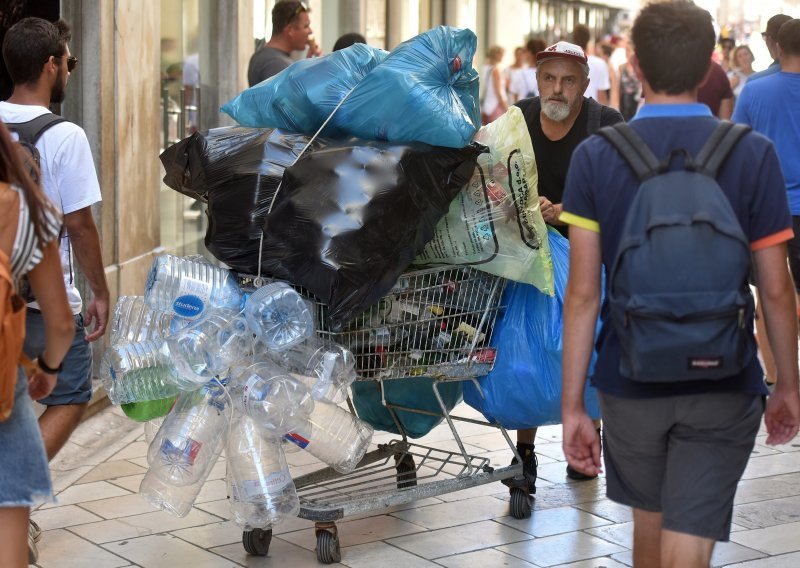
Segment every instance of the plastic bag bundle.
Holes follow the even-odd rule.
[[[490,151],[480,155],[472,179],[451,204],[449,212],[437,225],[435,236],[414,262],[419,265],[436,264],[467,265],[508,279],[533,285],[546,294],[553,294],[553,272],[546,226],[539,209],[538,198],[538,177],[533,148],[522,111],[517,107],[511,107],[502,117],[480,129],[474,140],[487,146]]]
[[[379,65],[362,79],[333,117],[332,122],[337,129],[363,139],[388,141],[398,143],[419,141],[434,145],[458,148],[468,145],[480,125],[479,90],[479,75],[471,65],[477,46],[477,38],[471,30],[439,26],[402,43]]]
[[[569,241],[550,228],[548,232],[554,269],[555,296],[547,296],[531,285],[517,283],[507,287],[503,303],[506,307],[505,315],[496,322],[492,344],[502,348],[502,356],[496,361],[494,369],[486,377],[479,379],[484,398],[472,382],[464,382],[464,401],[484,414],[487,420],[498,423],[509,429],[523,429],[561,423],[562,364],[563,342],[563,302],[569,267]],[[596,389],[587,383],[585,394],[586,409],[593,418],[601,417]]]
[[[329,328],[336,331],[387,293],[433,235],[435,225],[448,209],[453,198],[473,174],[476,157],[485,148],[475,145],[457,149],[431,147],[423,144],[398,145],[357,141],[307,153],[293,166],[287,169],[271,213],[266,217],[262,267],[266,273],[306,288],[329,307]]]
[[[229,115],[242,126],[273,127],[306,134],[314,134],[324,122],[347,93],[373,69],[386,58],[388,52],[363,44],[354,45],[321,57],[299,60],[278,74],[244,91],[222,107],[221,111]],[[334,128],[326,129],[326,135],[334,134]]]
[[[309,141],[309,137],[271,129],[236,127],[223,127],[210,130],[206,134],[196,133],[165,150],[160,157],[166,172],[164,181],[170,188],[208,204],[208,226],[204,244],[214,256],[236,270],[246,273],[256,273],[258,268],[258,253],[263,220],[286,167],[292,163]],[[318,149],[325,146],[325,141],[317,138],[311,146]]]

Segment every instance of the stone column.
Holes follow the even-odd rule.
[[[394,49],[397,45],[419,33],[419,2],[414,0],[387,0],[387,6],[388,10],[387,17],[387,37],[386,46],[388,50]]]

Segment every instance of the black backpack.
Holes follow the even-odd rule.
[[[608,296],[611,321],[621,345],[620,373],[636,382],[661,383],[726,378],[739,373],[754,355],[748,339],[755,305],[747,281],[751,263],[750,245],[728,199],[716,181],[718,171],[736,144],[750,129],[745,126],[722,121],[694,159],[685,149],[674,150],[660,162],[641,138],[624,122],[597,132],[611,143],[634,171],[640,184],[631,204],[610,274]],[[684,155],[684,169],[670,172],[670,162],[675,155]]]
[[[62,117],[48,112],[27,122],[15,123],[5,123],[6,127],[11,131],[17,133],[18,137],[18,143],[30,157],[35,167],[31,167],[29,172],[33,180],[38,183],[40,182],[39,172],[40,164],[40,154],[35,145],[45,131],[59,123],[67,121]]]

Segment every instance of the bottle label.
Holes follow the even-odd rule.
[[[162,440],[161,449],[162,460],[166,463],[173,465],[187,465],[192,466],[195,462],[203,444],[190,438],[183,444],[177,446],[169,439]]]
[[[188,318],[195,318],[204,312],[205,302],[198,296],[191,294],[186,294],[178,297],[173,303],[173,309],[178,316]]]
[[[301,448],[305,449],[308,445],[311,442],[297,433],[292,432],[285,435],[284,438],[288,441],[293,443]]]
[[[263,381],[263,378],[256,374],[252,374],[247,380],[243,388],[242,402],[246,414],[250,416],[255,416],[257,411],[256,406],[260,404],[263,400],[265,398],[269,396],[271,389],[264,396],[254,397],[254,390],[257,384]]]
[[[238,501],[259,502],[266,501],[269,496],[280,492],[290,484],[293,483],[292,479],[288,471],[283,470],[269,474],[262,480],[250,479],[231,484],[232,496]]]

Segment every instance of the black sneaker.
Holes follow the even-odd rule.
[[[591,480],[597,478],[597,475],[591,476],[585,474],[573,468],[568,464],[566,468],[566,473],[568,478],[578,481],[582,481]]]
[[[529,494],[532,495],[536,493],[535,483],[537,478],[538,459],[535,453],[531,453],[527,457],[523,458],[523,471],[524,481],[527,482],[527,489]],[[511,488],[519,486],[519,482],[516,482],[513,477],[502,480],[503,484]],[[518,463],[517,458],[513,457],[510,465],[514,465]]]

